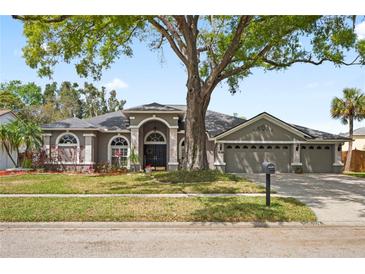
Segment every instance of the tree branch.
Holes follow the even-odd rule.
[[[168,41],[173,50],[181,60],[187,67],[188,64],[187,59],[176,44],[173,38],[166,29],[153,19],[148,19],[149,22],[155,27],[157,31],[161,33]]]
[[[266,58],[267,57],[263,58],[263,61],[268,64],[274,66],[274,67],[268,69],[272,70],[276,68],[283,68],[288,67],[296,63],[306,63],[316,65],[320,65],[325,62],[328,61],[334,62],[334,63],[343,65],[347,66],[356,65],[362,65],[362,63],[358,62],[359,63],[355,62],[359,59],[360,56],[357,56],[353,61],[349,62],[339,61],[335,61],[328,58],[323,58],[319,60],[312,60],[312,59],[311,55],[309,58],[305,59],[295,59],[288,62],[284,63],[277,62]]]
[[[176,41],[178,45],[179,46],[181,51],[187,47],[181,39],[180,35],[176,29],[170,21],[164,16],[157,16],[157,18],[161,20],[166,27],[168,31],[169,31]]]
[[[20,15],[12,15],[12,18],[15,19],[23,21],[37,21],[45,23],[56,23],[64,21],[69,18],[72,16],[70,15],[61,15],[57,17],[53,18],[48,18],[48,19],[43,16],[38,16]]]

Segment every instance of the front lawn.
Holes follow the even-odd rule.
[[[361,178],[365,178],[365,172],[346,172],[343,174],[353,176]]]
[[[101,176],[80,174],[73,175],[69,174],[34,174],[20,175],[0,176],[0,193],[44,194],[118,194],[175,193],[260,193],[264,192],[264,188],[253,183],[233,175],[227,174],[223,174],[217,171],[195,171],[191,172],[183,171],[177,171],[175,172],[159,172],[149,174],[139,173],[132,173],[114,176],[108,175]]]
[[[12,222],[71,221],[140,221],[171,222],[180,221],[185,222],[196,221],[200,222],[211,221],[224,221],[228,222],[251,221],[290,222],[288,221],[309,222],[316,221],[315,214],[305,205],[292,198],[272,198],[272,204],[271,208],[265,207],[265,197],[244,197],[187,198],[133,198],[125,197],[103,198],[0,198],[0,221]]]

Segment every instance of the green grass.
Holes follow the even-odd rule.
[[[80,174],[75,175],[67,174],[36,174],[0,176],[0,193],[44,194],[97,194],[95,193],[112,194],[116,193],[125,194],[168,193],[260,193],[264,192],[264,188],[253,183],[233,175],[223,174],[217,171],[195,171],[191,172],[181,171],[175,172],[162,172],[149,174],[137,173],[132,173],[114,176],[106,175],[100,176]]]
[[[208,221],[224,221],[228,222],[249,221],[266,221],[277,222],[290,221],[309,222],[316,221],[315,214],[305,205],[292,198],[273,198],[271,208],[265,207],[265,197],[244,197],[187,198],[131,198],[127,197],[103,198],[0,198],[0,221],[12,222],[69,221],[152,221],[156,222],[193,221],[203,222]]]
[[[346,172],[343,174],[353,176],[361,178],[365,178],[365,172]]]

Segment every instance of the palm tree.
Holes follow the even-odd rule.
[[[25,145],[26,156],[30,149],[38,149],[41,145],[41,130],[38,125],[31,122],[25,122],[19,119],[18,119],[6,124],[0,126],[0,143],[5,149],[9,157],[12,161],[15,166],[19,167],[20,163],[19,158],[20,154],[19,151],[21,146]],[[14,160],[10,151],[17,150],[18,158]]]
[[[331,112],[332,118],[341,119],[341,122],[345,125],[349,124],[349,139],[350,137],[345,167],[345,171],[350,171],[350,167],[352,154],[353,125],[354,120],[360,121],[365,118],[365,95],[360,89],[352,88],[345,88],[343,91],[343,98],[339,98],[337,97],[333,98],[331,105]]]

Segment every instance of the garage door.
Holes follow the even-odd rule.
[[[227,172],[244,173],[262,173],[262,161],[268,161],[272,162],[276,164],[277,171],[282,173],[286,173],[290,172],[290,160],[291,150],[289,145],[260,145],[230,144],[225,146],[225,153],[226,170]]]
[[[303,171],[306,172],[323,173],[332,172],[332,149],[330,145],[301,145],[301,161],[303,165]]]

